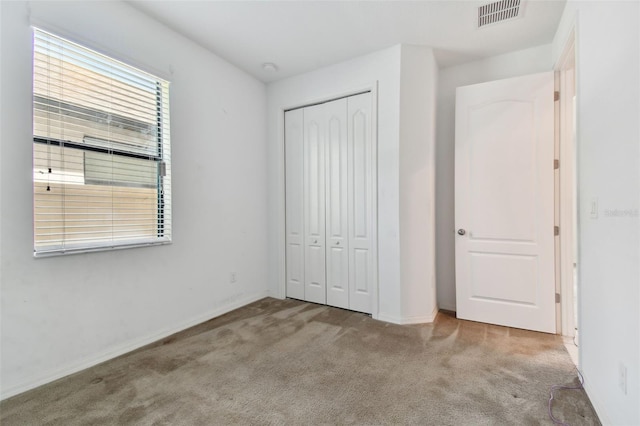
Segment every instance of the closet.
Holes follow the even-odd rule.
[[[372,295],[377,277],[376,152],[372,114],[372,94],[369,92],[285,112],[286,256],[286,293],[287,297],[368,313],[372,312]]]

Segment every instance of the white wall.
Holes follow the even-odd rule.
[[[429,289],[420,289],[416,275],[405,280],[405,275],[424,271],[413,271],[408,263],[400,261],[410,255],[425,256],[424,263],[431,265],[427,257],[434,254],[421,246],[413,247],[408,239],[402,240],[405,247],[401,247],[401,221],[405,233],[411,233],[413,217],[401,216],[401,209],[407,205],[399,199],[420,193],[423,212],[427,214],[430,207],[422,201],[429,193],[431,182],[425,181],[401,192],[401,181],[406,182],[411,179],[410,173],[400,174],[401,161],[407,163],[413,148],[422,156],[418,162],[426,168],[430,161],[427,149],[417,148],[421,144],[429,145],[433,127],[433,91],[428,82],[436,74],[431,49],[398,45],[384,50],[315,71],[269,84],[268,93],[269,191],[272,195],[269,209],[270,267],[270,294],[284,298],[284,236],[283,109],[337,97],[378,83],[378,244],[379,302],[378,319],[400,323],[424,321],[432,314],[435,304],[434,298],[429,299]],[[415,105],[423,111],[404,117],[405,131],[401,136],[401,84],[405,84],[405,108]],[[408,94],[413,83],[419,84],[419,91],[427,97],[423,100]],[[412,73],[401,74],[402,63],[419,67]],[[428,285],[429,278],[426,274],[421,282]]]
[[[438,71],[432,48],[427,47],[402,45],[401,57],[400,118],[399,208],[400,212],[400,249],[402,300],[402,317],[393,321],[408,323],[431,322],[437,313],[435,271],[435,118]]]
[[[0,145],[2,152],[0,174],[1,224],[1,390],[3,398],[127,351],[266,295],[267,251],[266,119],[266,87],[256,80],[121,2],[1,2],[1,80]],[[32,237],[31,22],[171,80],[171,120],[173,183],[173,245],[34,259]],[[237,283],[229,284],[229,272],[237,272]]]
[[[640,3],[607,1],[587,2],[568,1],[553,44],[554,60],[559,58],[573,24],[577,22],[576,30],[578,191],[579,297],[580,363],[584,375],[587,392],[603,424],[640,425],[640,309],[639,298],[640,272],[637,265],[640,254],[640,128]],[[618,375],[621,363],[627,366],[627,395],[619,388]],[[597,218],[590,218],[591,203],[595,198],[598,202],[599,213]]]
[[[534,47],[439,70],[436,133],[436,228],[437,300],[439,308],[456,311],[455,281],[455,246],[454,199],[454,154],[455,132],[455,91],[457,87],[551,70],[553,65],[551,44]]]

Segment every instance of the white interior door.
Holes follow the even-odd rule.
[[[376,183],[375,166],[377,159],[373,136],[372,97],[370,93],[365,93],[348,98],[348,150],[349,164],[348,189],[350,220],[349,227],[350,309],[368,313],[372,312],[373,293],[376,267],[376,225],[377,221],[376,212]]]
[[[327,304],[333,306],[349,309],[349,256],[347,186],[348,157],[347,146],[347,99],[343,98],[321,105],[325,108],[326,130],[326,159],[326,241],[327,245],[326,262]]]
[[[304,139],[303,143],[304,155],[304,195],[304,220],[305,236],[304,240],[305,252],[305,295],[304,299],[311,302],[325,304],[326,300],[325,230],[325,134],[326,130],[324,105],[317,105],[303,109],[304,123]]]
[[[554,214],[554,129],[553,72],[537,74],[458,88],[456,96],[455,189],[456,257],[456,294],[457,314],[459,318],[545,332],[555,333]]]
[[[285,191],[286,203],[286,295],[290,297],[304,300],[305,295],[304,282],[305,271],[304,266],[304,209],[303,186],[304,179],[303,170],[303,143],[304,139],[303,116],[303,109],[287,111],[285,118],[285,167],[286,187]]]

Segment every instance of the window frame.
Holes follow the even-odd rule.
[[[59,245],[48,246],[37,240],[36,227],[36,180],[33,176],[32,194],[34,198],[32,223],[33,227],[33,254],[35,258],[131,248],[172,244],[171,207],[171,152],[170,129],[169,81],[92,48],[51,32],[32,26],[32,32],[34,39],[32,54],[34,65],[32,77],[32,125],[32,154],[34,161],[31,174],[35,176],[35,165],[36,145],[58,146],[61,150],[68,148],[80,150],[83,154],[83,166],[86,167],[85,151],[113,156],[152,161],[157,165],[156,184],[153,188],[157,191],[156,212],[156,236],[147,238],[131,237],[127,239],[111,240],[95,239],[82,242],[68,242],[62,237]],[[35,88],[36,38],[37,33],[45,35],[76,46],[97,57],[101,57],[112,64],[121,64],[123,68],[132,69],[148,77],[155,82],[155,148],[144,153],[134,151],[135,144],[131,145],[132,149],[120,149],[107,145],[115,143],[95,136],[85,134],[80,142],[36,135],[35,123],[36,99],[40,98],[41,104],[61,104],[64,100],[56,100],[38,95]],[[123,126],[136,120],[103,111],[69,103],[66,110],[81,109],[90,110],[96,117],[100,114],[108,115],[109,121],[120,121]],[[83,184],[126,187],[126,184],[117,184],[113,181],[102,183],[98,180],[87,184],[85,175]],[[67,209],[61,208],[62,222],[66,220]],[[115,215],[113,205],[110,210],[111,215]],[[62,114],[58,105],[58,114]],[[114,229],[111,229],[113,239]],[[86,70],[90,68],[80,66]]]

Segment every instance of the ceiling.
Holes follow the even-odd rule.
[[[521,17],[477,29],[478,7],[492,0],[368,1],[166,1],[130,0],[129,4],[187,37],[264,82],[269,82],[306,72],[401,43],[432,46],[439,64],[442,68],[482,58],[551,42],[567,0],[522,0]],[[268,62],[277,64],[277,71],[264,70],[262,64]]]

